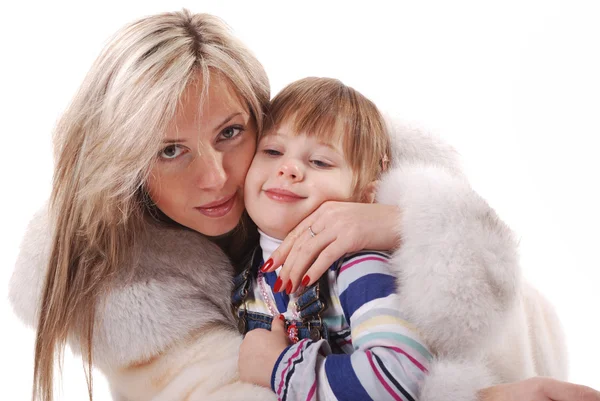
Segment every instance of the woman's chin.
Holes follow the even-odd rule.
[[[217,224],[203,224],[203,226],[195,230],[209,237],[217,237],[226,235],[234,231],[239,224],[241,217],[241,212],[239,216],[220,222],[214,222]]]

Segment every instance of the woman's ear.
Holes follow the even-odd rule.
[[[375,199],[376,192],[380,181],[376,180],[371,182],[365,187],[361,199],[361,203],[374,203]]]

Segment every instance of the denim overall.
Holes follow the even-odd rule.
[[[308,287],[296,300],[298,314],[301,320],[295,322],[298,332],[298,340],[308,338],[314,341],[321,339],[329,340],[329,335],[326,324],[321,319],[321,314],[327,307],[325,300],[329,298],[327,279],[326,273],[319,281]],[[249,293],[253,296],[252,287],[252,278],[257,276],[258,269],[262,264],[262,252],[258,246],[247,268],[233,279],[232,306],[234,315],[238,317],[238,331],[244,335],[249,331],[258,328],[270,330],[273,317],[259,312],[248,311],[245,303]],[[291,322],[286,319],[285,326],[286,330]]]

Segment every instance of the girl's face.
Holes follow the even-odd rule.
[[[340,143],[325,143],[314,137],[293,133],[290,124],[284,123],[275,132],[265,135],[260,142],[246,181],[245,190],[246,207],[250,216],[261,230],[272,237],[283,239],[294,227],[326,201],[346,201],[351,199],[353,194],[353,171],[346,161]]]
[[[200,101],[201,84],[192,83],[186,88],[175,117],[163,141],[164,146],[158,155],[158,159],[151,172],[147,187],[150,197],[160,210],[173,220],[185,226],[208,236],[217,236],[227,233],[236,227],[244,210],[244,182],[255,151],[256,143],[256,127],[248,109],[225,79],[212,74],[207,98],[201,106]]]

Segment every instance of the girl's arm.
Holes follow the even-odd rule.
[[[415,400],[419,398],[419,387],[425,376],[432,356],[413,327],[404,320],[397,307],[394,276],[390,272],[387,258],[378,253],[361,253],[347,259],[341,267],[337,280],[337,292],[343,315],[340,319],[349,322],[351,333],[351,344],[354,349],[352,354],[333,354],[326,340],[317,341],[303,340],[285,349],[277,361],[271,375],[271,386],[280,400],[342,399],[347,400]]]

